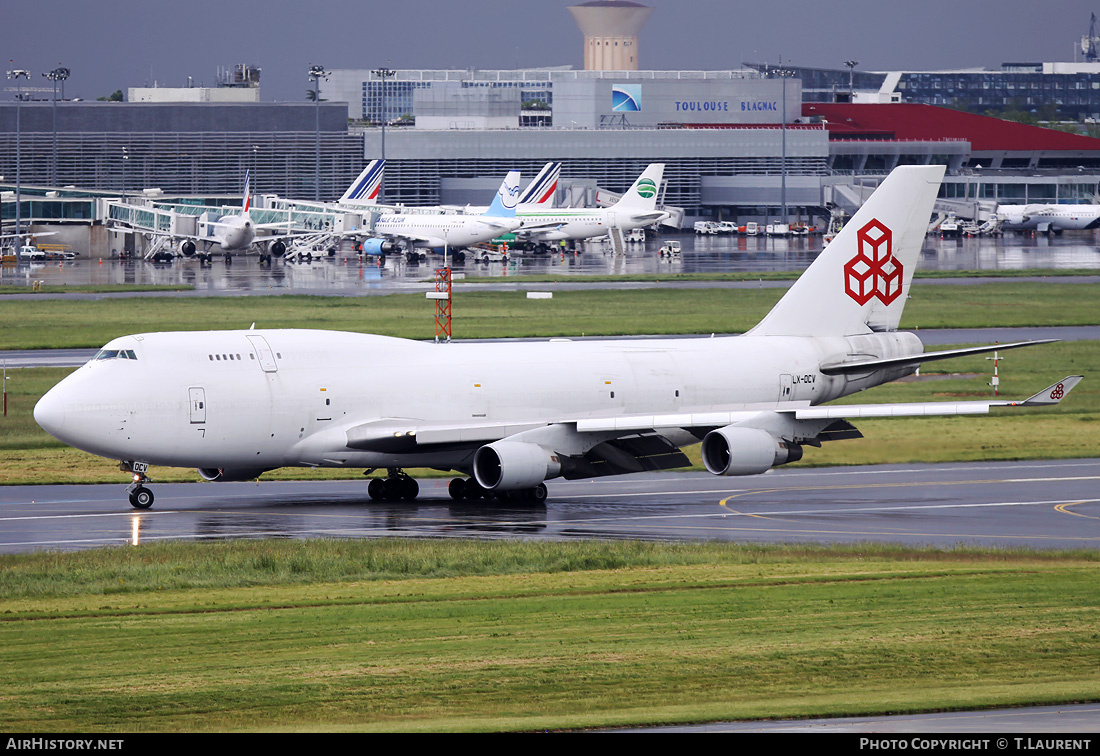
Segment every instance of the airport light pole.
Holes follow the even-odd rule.
[[[58,157],[57,152],[57,124],[56,120],[57,112],[57,86],[59,81],[63,83],[70,76],[70,69],[63,67],[59,67],[48,72],[42,73],[42,76],[53,82],[53,103],[52,112],[53,127],[52,160],[51,185],[56,187],[58,183],[57,168]]]
[[[321,197],[320,149],[320,129],[319,106],[320,102],[319,93],[319,83],[322,78],[327,80],[328,75],[323,66],[310,64],[309,75],[310,81],[314,82],[315,87],[314,92],[315,107],[316,149],[316,175],[315,200],[320,203]]]
[[[21,231],[21,126],[20,121],[23,95],[21,88],[17,93],[16,143],[16,221],[15,230],[17,247],[22,245],[18,238]],[[16,80],[21,79],[29,79],[30,71],[21,69],[7,70],[7,78]]]
[[[387,67],[372,70],[372,74],[382,79],[381,128],[381,160],[385,163],[385,134],[387,118],[386,106],[387,90],[387,78],[396,76],[396,71]],[[379,182],[378,201],[379,205],[383,204],[384,198],[384,172]]]
[[[786,153],[786,132],[787,116],[786,83],[787,79],[795,76],[795,72],[788,69],[778,68],[773,70],[772,74],[782,79],[782,103],[781,142],[781,223],[788,224],[788,211],[786,199],[786,180],[787,176]]]
[[[843,63],[849,68],[849,102],[852,101],[854,93],[854,68],[860,63],[855,60],[848,60]]]

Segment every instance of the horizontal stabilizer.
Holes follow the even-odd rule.
[[[1028,341],[916,354],[901,357],[859,360],[829,364],[821,366],[821,372],[826,375],[852,374],[865,373],[878,369],[912,366],[933,361],[1041,344],[1056,342],[1060,339],[1044,339]]]
[[[1055,404],[1059,403],[1083,378],[1083,376],[1068,376],[1061,381],[1052,385],[1033,395],[1027,399],[1021,404],[1024,406],[1041,406]]]

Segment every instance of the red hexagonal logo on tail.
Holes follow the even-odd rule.
[[[858,254],[844,265],[845,292],[860,305],[865,305],[873,298],[877,298],[884,304],[889,305],[901,295],[904,267],[892,254],[892,231],[877,219],[873,219],[857,231]]]

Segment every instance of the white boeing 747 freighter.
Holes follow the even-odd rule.
[[[899,166],[757,326],[741,337],[519,341],[439,344],[372,335],[314,330],[239,330],[135,334],[113,339],[88,363],[54,386],[35,406],[34,418],[46,431],[67,444],[117,461],[132,474],[131,505],[150,507],[154,495],[145,484],[149,465],[196,467],[209,480],[245,480],[282,466],[388,469],[389,475],[369,483],[371,498],[415,499],[419,487],[404,469],[426,467],[461,472],[449,485],[453,498],[546,498],[548,478],[572,479],[687,466],[681,447],[700,442],[705,468],[717,475],[751,475],[801,458],[804,447],[861,435],[849,421],[864,417],[987,413],[991,408],[1056,404],[1082,377],[1068,376],[1023,401],[992,400],[895,404],[835,405],[830,401],[913,373],[922,362],[1037,343],[1029,342],[925,353],[918,336],[897,330],[944,168],[939,166]]]

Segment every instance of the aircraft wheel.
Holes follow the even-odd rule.
[[[406,477],[401,480],[400,491],[401,489],[401,498],[407,501],[411,501],[417,498],[419,491],[419,485],[412,477]]]
[[[453,478],[448,485],[448,493],[453,500],[462,500],[465,498],[466,482],[463,478]]]
[[[151,490],[142,486],[140,486],[129,493],[129,499],[130,503],[134,508],[141,509],[146,509],[150,508],[154,500],[154,496]]]
[[[465,491],[464,495],[466,500],[475,500],[486,497],[487,493],[473,478],[465,482]]]
[[[546,501],[548,494],[547,488],[544,483],[541,483],[530,490],[529,495],[531,500],[536,503],[543,503]]]
[[[378,501],[383,499],[384,485],[383,479],[379,478],[371,478],[368,484],[367,491],[368,495],[372,501]]]

